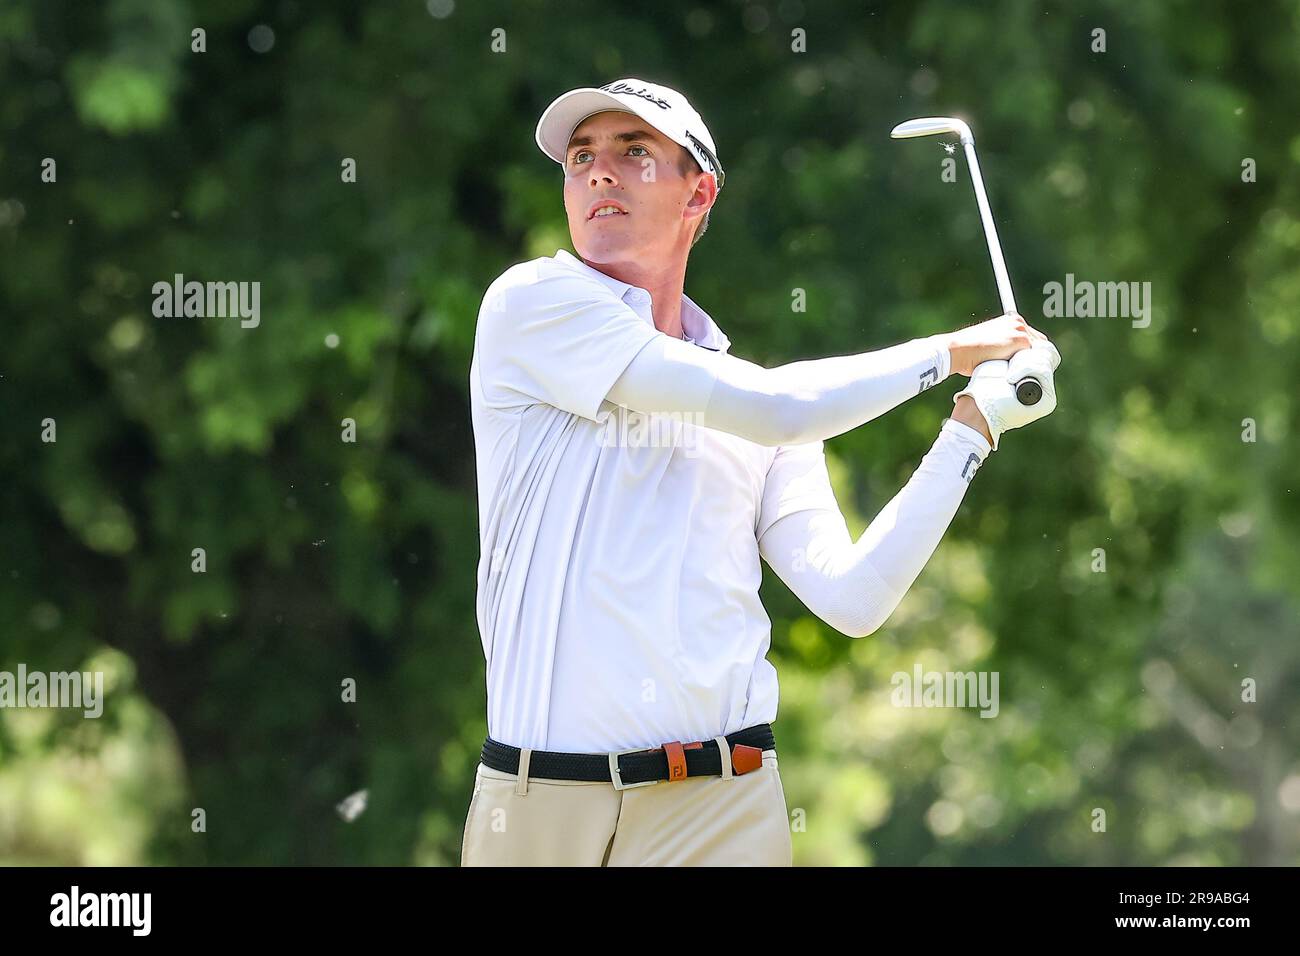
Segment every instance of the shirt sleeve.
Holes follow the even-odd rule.
[[[974,429],[949,419],[912,477],[874,519],[858,540],[854,543],[831,493],[829,506],[793,509],[759,531],[760,553],[774,571],[814,614],[849,637],[864,637],[874,632],[889,618],[937,548],[975,474],[991,450],[988,442]],[[824,463],[818,475],[808,480],[822,481]]]
[[[858,427],[944,380],[951,373],[944,336],[930,336],[869,352],[794,362],[769,369],[728,354],[719,354],[664,336],[639,352],[610,390],[608,400],[640,412],[678,412],[698,414],[702,425],[770,447],[815,443]]]
[[[488,288],[479,312],[475,343],[485,403],[498,408],[544,403],[594,421],[610,387],[640,350],[661,333],[601,283],[573,274],[539,268],[534,277],[508,271]]]
[[[824,455],[824,444],[821,440],[802,444],[778,446],[765,480],[755,536],[760,540],[768,529],[782,517],[804,510],[829,510],[839,513],[838,503],[832,488]]]

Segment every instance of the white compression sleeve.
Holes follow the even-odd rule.
[[[776,573],[815,615],[851,638],[870,635],[888,619],[929,560],[951,522],[976,470],[992,450],[982,434],[950,418],[910,479],[875,518],[855,544],[852,540],[840,510],[812,509],[791,513],[775,521],[759,541],[761,554]]]
[[[657,337],[642,348],[608,392],[607,400],[642,413],[693,413],[700,424],[768,446],[802,443],[834,437],[877,417],[949,377],[950,356],[941,336],[921,338],[872,352],[795,362],[770,369],[723,353],[714,352],[664,335]]]

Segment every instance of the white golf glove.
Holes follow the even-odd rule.
[[[987,422],[992,439],[992,449],[997,451],[1001,432],[1021,427],[1046,416],[1056,408],[1057,402],[1053,374],[1060,363],[1060,354],[1051,343],[1041,342],[1015,353],[1010,360],[988,360],[976,366],[966,386],[953,397],[954,404],[962,395],[970,395]],[[1015,384],[1027,376],[1035,378],[1042,387],[1042,397],[1035,405],[1022,405],[1015,393]]]

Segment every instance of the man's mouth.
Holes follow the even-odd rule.
[[[588,220],[620,215],[627,215],[627,211],[616,204],[612,202],[603,202],[596,205],[593,212],[589,213]]]

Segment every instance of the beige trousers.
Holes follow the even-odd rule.
[[[617,791],[610,782],[563,781],[527,777],[528,750],[521,751],[520,774],[505,773],[479,764],[462,843],[461,866],[790,866],[792,853],[789,819],[775,750],[764,751],[761,768],[733,777],[728,761],[722,777],[704,776]]]

